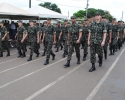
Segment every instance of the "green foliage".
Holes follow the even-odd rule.
[[[44,3],[40,3],[39,6],[41,6],[51,10],[56,12],[61,13],[61,9],[55,4],[50,2],[46,2]]]
[[[85,16],[86,12],[84,10],[80,10],[72,15],[76,16],[78,18],[83,18]]]

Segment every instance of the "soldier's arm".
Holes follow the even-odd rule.
[[[3,39],[5,39],[5,37],[6,37],[8,33],[6,27],[4,31],[5,32],[5,36],[4,34]]]
[[[119,34],[119,29],[118,27],[117,34],[117,41],[119,37],[120,32]]]
[[[80,41],[80,40],[82,36],[82,28],[80,26],[79,32],[79,36],[78,40]]]
[[[53,28],[54,39],[54,45],[56,42],[56,31],[54,27]]]

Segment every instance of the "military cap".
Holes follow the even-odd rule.
[[[29,20],[29,22],[35,22],[33,20]]]
[[[76,19],[76,17],[75,16],[71,16],[71,19]]]
[[[106,18],[106,16],[102,16],[102,18]]]
[[[59,20],[57,23],[61,23]]]
[[[88,18],[85,18],[84,21],[88,21]]]
[[[4,23],[3,19],[1,22],[0,20],[0,23],[4,24]]]
[[[100,12],[96,12],[95,15],[101,15],[101,13]]]
[[[23,23],[21,22],[23,21],[19,20],[16,22],[20,22]]]
[[[114,20],[116,20],[116,18],[111,19]]]
[[[35,23],[36,23],[35,19],[34,22]]]
[[[124,22],[121,20],[117,21],[120,22]]]
[[[68,20],[64,20],[64,22],[68,22]]]
[[[51,20],[51,18],[47,18],[47,20]]]
[[[47,23],[47,21],[42,22],[45,23]]]

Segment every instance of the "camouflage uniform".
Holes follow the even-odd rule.
[[[87,55],[88,51],[88,38],[89,30],[89,26],[87,26],[83,25],[82,28],[82,34],[81,43],[84,50],[84,57],[83,57],[84,59]]]
[[[25,51],[26,53],[26,51],[25,47],[26,49],[25,45],[26,47],[25,43],[26,45],[25,40],[22,44],[21,41],[23,38],[23,36],[26,32],[26,30],[24,26],[21,26],[17,28],[17,35],[18,33],[17,38],[17,42],[16,46],[17,44],[17,49],[19,52],[20,54],[22,49],[24,53]]]
[[[112,54],[114,55],[116,47],[117,47],[117,37],[118,29],[118,25],[116,23],[115,25],[111,24],[112,32],[112,39],[110,45],[110,52],[111,56]],[[113,50],[113,53],[112,52]]]
[[[46,33],[45,38],[45,47],[46,55],[46,59],[49,60],[50,58],[50,53],[52,56],[56,56],[55,55],[52,50],[53,42],[53,38],[54,40],[53,35],[56,34],[55,29],[53,25],[49,25],[51,26],[47,26],[45,32]]]
[[[121,46],[122,48],[123,36],[125,28],[121,25],[119,27],[118,25],[119,36],[118,41],[118,45],[120,51]]]
[[[80,45],[81,44],[77,44],[76,41],[78,40],[79,36],[79,32],[82,32],[82,28],[77,24],[71,24],[71,26],[70,26],[68,31],[70,34],[69,48],[69,51],[67,60],[70,61],[72,56],[73,50],[73,49],[75,46],[76,56],[79,60],[80,58],[80,47],[79,49]]]
[[[89,30],[91,34],[90,43],[90,62],[93,63],[91,64],[96,63],[96,52],[101,60],[102,60],[103,54],[103,47],[102,49],[101,44],[103,40],[103,33],[106,33],[107,32],[106,27],[103,22],[100,21],[99,23],[94,22],[90,25],[90,29]]]
[[[6,49],[8,54],[6,55],[9,56],[10,56],[10,51],[9,44],[7,36],[5,38],[3,42],[2,39],[7,32],[8,34],[6,27],[4,26],[2,27],[0,27],[0,56],[3,57],[4,46],[5,48]]]
[[[30,54],[32,57],[33,53],[33,52],[37,54],[38,54],[37,41],[37,34],[39,34],[39,32],[38,32],[36,27],[34,26],[31,27],[30,25],[27,30],[28,38],[31,48],[30,50]]]

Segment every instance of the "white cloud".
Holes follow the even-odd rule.
[[[89,0],[89,8],[95,8],[107,10],[115,17],[119,20],[120,18],[121,20],[122,12],[123,10],[124,12],[124,17],[125,15],[125,0],[103,0],[105,1],[99,0]],[[42,1],[46,1],[51,2],[58,4],[73,6],[82,7],[84,8],[77,8],[63,6],[59,5],[60,9],[61,7],[62,13],[63,14],[67,16],[68,16],[68,10],[70,15],[70,16],[75,12],[79,10],[82,10],[83,9],[83,11],[86,6],[87,0],[41,0],[41,1],[39,0],[32,0],[32,5],[37,5]],[[29,6],[29,0],[0,0],[0,3],[5,2],[6,2],[13,5],[23,8],[28,8]],[[125,21],[125,16],[124,19]]]

